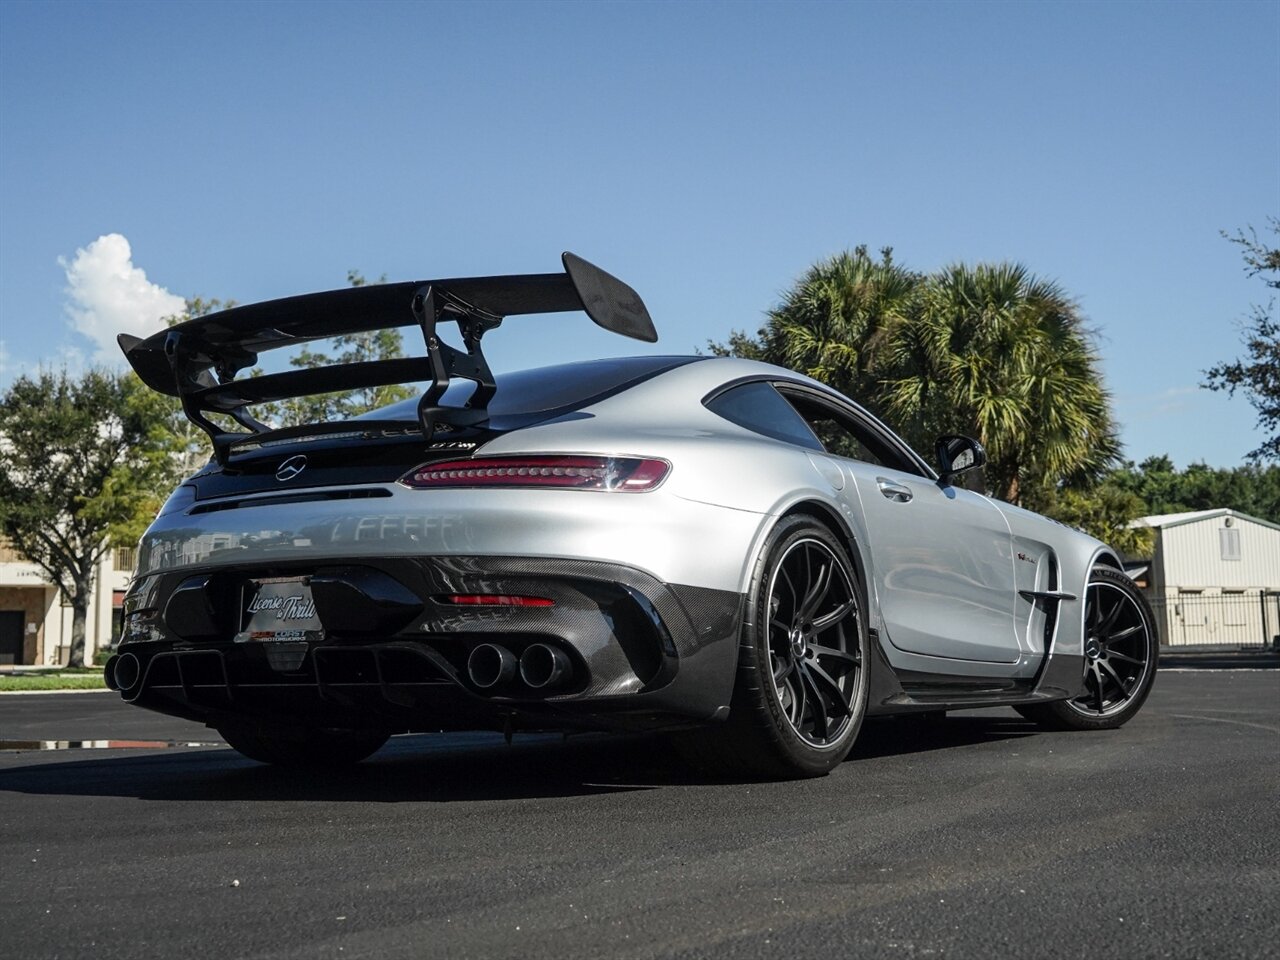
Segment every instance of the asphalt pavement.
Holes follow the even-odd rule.
[[[1124,729],[1100,733],[1044,733],[1008,710],[953,714],[940,723],[869,722],[850,761],[824,779],[786,783],[727,783],[704,780],[676,765],[653,738],[517,736],[512,746],[489,734],[397,738],[369,761],[343,774],[311,778],[254,764],[224,746],[165,746],[218,741],[212,730],[128,707],[108,693],[0,697],[0,741],[132,741],[134,747],[46,750],[0,749],[0,951],[6,957],[358,958],[433,957],[873,957],[1279,957],[1280,949],[1280,671],[1164,671],[1144,711]]]

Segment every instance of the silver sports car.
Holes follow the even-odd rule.
[[[177,487],[141,541],[138,572],[125,600],[123,635],[105,678],[129,703],[210,724],[244,755],[268,763],[324,765],[362,760],[398,731],[664,729],[696,761],[744,776],[806,776],[827,773],[848,754],[865,716],[1008,705],[1042,724],[1075,729],[1116,728],[1139,710],[1155,678],[1157,637],[1150,609],[1109,547],[1073,529],[966,489],[956,478],[984,465],[983,447],[965,436],[940,437],[932,466],[850,398],[784,368],[738,359],[654,355],[573,363],[493,376],[480,340],[510,316],[582,310],[606,330],[656,341],[651,317],[631,287],[568,253],[563,273],[384,284],[247,305],[183,323],[143,340],[120,336],[128,361],[150,387],[179,398],[188,417],[210,434],[214,454],[207,467]],[[416,357],[244,376],[261,352],[326,337],[394,327],[418,328],[426,350]],[[250,408],[284,398],[395,383],[426,383],[422,396],[348,421],[271,429]],[[457,322],[463,347],[441,341],[437,326]]]

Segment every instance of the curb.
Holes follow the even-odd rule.
[[[1246,669],[1255,670],[1280,669],[1280,655],[1269,653],[1201,653],[1197,654],[1160,654],[1157,668],[1206,669]]]
[[[55,695],[113,693],[108,687],[97,688],[70,689],[60,690],[22,690],[0,691],[0,697],[9,696]]]

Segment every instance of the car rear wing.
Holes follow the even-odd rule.
[[[440,424],[459,427],[483,422],[496,385],[480,347],[482,336],[508,316],[583,310],[598,326],[625,336],[653,343],[658,336],[645,305],[632,287],[567,251],[562,255],[563,273],[397,282],[315,293],[242,306],[187,321],[143,339],[120,333],[117,340],[134,370],[148,387],[180,399],[186,416],[210,436],[218,462],[225,463],[234,444],[272,429],[249,415],[249,405],[315,394],[413,382],[430,382],[418,405],[418,418],[427,441]],[[239,378],[236,374],[255,365],[261,352],[346,334],[414,326],[422,331],[427,355],[335,365]],[[438,405],[452,377],[472,380],[478,385],[464,408]],[[436,333],[440,321],[456,321],[466,350],[444,343]],[[228,415],[251,432],[227,431],[208,417],[211,413]]]

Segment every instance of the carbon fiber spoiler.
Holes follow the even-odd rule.
[[[480,347],[481,337],[508,316],[583,310],[599,327],[650,343],[658,337],[645,305],[630,286],[568,251],[562,255],[563,273],[398,282],[315,293],[242,306],[181,323],[143,339],[120,333],[117,340],[134,371],[151,389],[180,398],[186,416],[210,435],[218,461],[224,464],[234,443],[271,429],[248,414],[248,405],[300,396],[410,382],[431,382],[418,405],[419,420],[428,441],[439,423],[462,426],[484,421],[486,407],[496,388]],[[238,373],[255,365],[261,352],[345,334],[414,326],[422,331],[427,355],[337,365],[236,379]],[[438,406],[438,400],[453,377],[475,380],[477,388],[464,408]],[[457,322],[466,350],[459,350],[441,341],[435,329],[441,320]],[[209,419],[208,413],[228,414],[251,432],[228,432]]]

